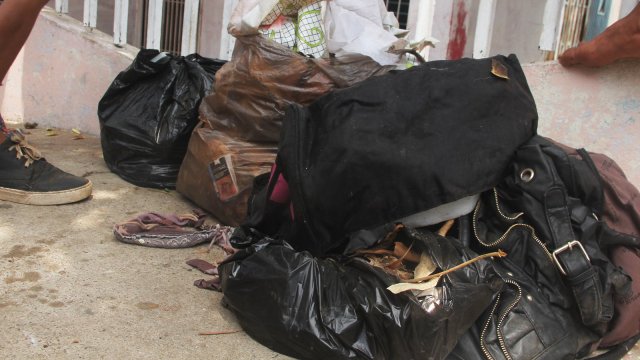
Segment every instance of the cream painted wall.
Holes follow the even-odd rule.
[[[87,31],[80,22],[65,15],[60,15],[49,9],[44,9],[21,55],[14,63],[4,84],[0,89],[0,110],[8,122],[38,122],[42,127],[51,126],[69,129],[76,128],[86,133],[99,134],[99,125],[97,115],[97,104],[104,93],[117,74],[128,66],[138,51],[133,47],[117,48],[112,43],[112,38],[98,31]]]
[[[539,118],[539,133],[575,147],[583,147],[590,151],[600,152],[609,155],[621,166],[632,183],[640,185],[640,141],[640,96],[640,60],[621,62],[600,68],[565,68],[554,62],[530,64],[523,67],[538,108]]]
[[[542,22],[545,5],[545,1],[515,0],[497,0],[492,42],[489,54],[491,55],[516,53],[521,62],[526,63],[540,61],[544,60],[544,54],[538,47],[539,42],[542,31]]]

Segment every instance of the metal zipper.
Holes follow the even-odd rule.
[[[501,209],[499,203],[499,197],[496,188],[493,188],[494,198],[495,203],[497,211],[504,219],[511,220],[511,221],[516,220],[521,217],[525,213],[523,212],[517,213],[515,216],[511,217],[504,214]]]
[[[522,298],[522,289],[518,283],[510,279],[504,279],[505,283],[515,286],[517,289],[517,295],[515,299],[500,316],[498,321],[496,330],[498,342],[502,352],[507,360],[513,360],[507,349],[502,330],[503,324],[506,317],[519,302]],[[500,292],[497,296],[493,307],[482,329],[480,337],[480,344],[482,352],[487,360],[495,360],[486,347],[486,336],[491,320],[497,309],[502,294]]]
[[[485,323],[481,332],[480,339],[480,343],[481,349],[484,355],[487,360],[495,360],[486,347],[485,339],[488,328],[491,320],[496,310],[501,298],[501,293],[499,293],[496,298],[494,305]]]
[[[508,307],[503,313],[500,317],[497,326],[497,335],[500,347],[507,360],[512,360],[512,358],[508,351],[505,343],[503,334],[502,329],[503,323],[507,315],[509,314],[522,298],[522,290],[519,284],[513,280],[509,279],[504,279],[505,282],[509,284],[514,285],[518,290],[516,298]]]
[[[533,227],[527,224],[519,223],[511,225],[495,242],[488,243],[480,239],[477,229],[477,218],[481,203],[481,200],[479,200],[474,211],[472,225],[476,240],[485,247],[495,247],[504,241],[512,230],[518,227],[523,227],[529,230],[533,238],[544,251],[550,262],[554,263],[553,257],[542,241],[537,236]],[[512,221],[521,217],[525,213],[519,213],[512,217],[505,215],[500,208],[499,200],[497,190],[493,188],[496,208],[499,215],[506,220]]]

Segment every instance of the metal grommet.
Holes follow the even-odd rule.
[[[527,169],[522,170],[520,174],[520,176],[521,180],[527,183],[533,180],[535,176],[535,174],[534,170],[530,168],[525,168]]]

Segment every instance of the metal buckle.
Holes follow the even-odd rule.
[[[573,250],[573,246],[577,246],[582,252],[587,261],[590,262],[590,259],[583,246],[579,241],[574,240],[555,250],[552,254],[555,263],[558,268],[562,274],[566,276],[567,274],[565,270],[560,263],[557,255],[565,251],[569,250]]]

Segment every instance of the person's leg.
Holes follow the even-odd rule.
[[[49,0],[3,0],[0,4],[0,85],[16,57],[26,41],[34,25],[40,11]],[[0,116],[0,143],[3,142],[8,134],[8,129],[1,115]]]
[[[577,47],[569,49],[559,56],[558,60],[564,66],[579,65],[583,65],[595,67],[609,64],[617,60],[627,58],[640,58],[640,5],[639,3],[630,14],[616,22],[609,27],[601,34],[590,41],[582,43]]]
[[[89,197],[92,191],[92,184],[89,180],[69,174],[48,163],[42,156],[39,151],[29,144],[22,133],[18,131],[8,131],[0,115],[0,200],[35,205],[59,205],[79,201]],[[26,41],[34,25],[40,10],[48,2],[44,0],[4,0],[0,5],[0,82],[4,78],[15,58]]]
[[[40,11],[48,1],[46,0],[4,0],[0,7],[0,82],[3,81],[5,76],[20,50],[26,41],[34,25]]]

